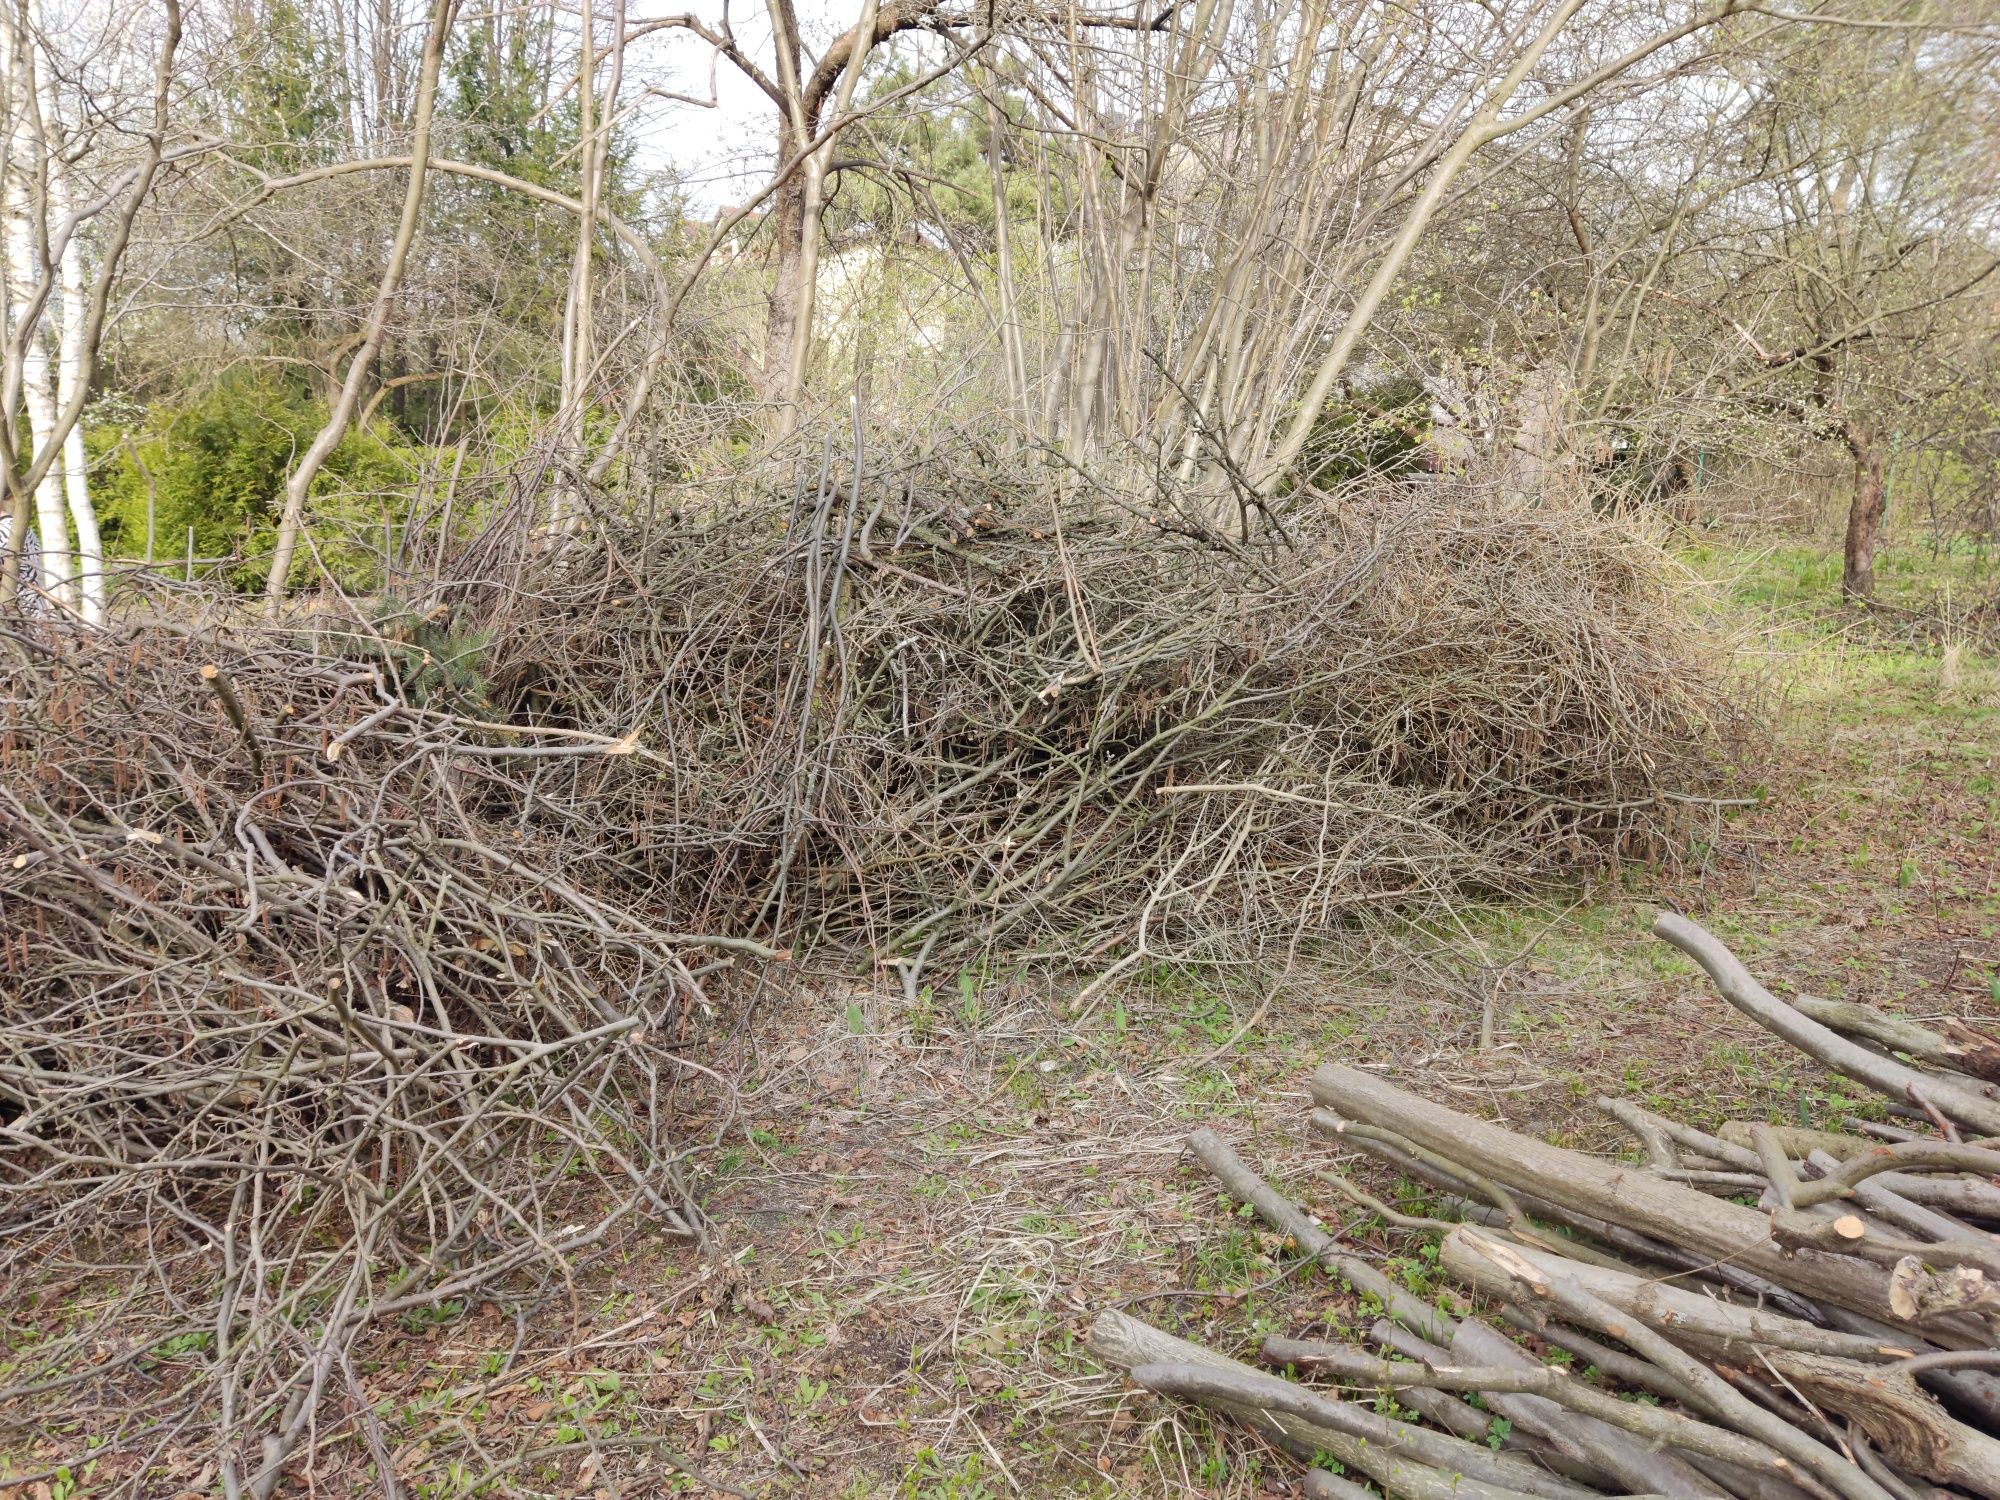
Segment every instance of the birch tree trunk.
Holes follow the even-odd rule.
[[[61,482],[76,543],[77,608],[87,624],[102,625],[106,610],[106,572],[101,537],[90,489],[82,423],[72,421],[62,439]],[[57,399],[63,409],[87,397],[85,283],[81,238],[71,233],[60,254]],[[66,222],[72,209],[66,167],[59,153],[50,153],[48,178],[49,222]]]
[[[42,87],[35,64],[28,7],[24,2],[8,5],[0,47],[0,93],[7,95],[7,138],[3,164],[4,184],[5,250],[9,332],[22,342],[20,379],[31,445],[24,468],[47,451],[54,438],[57,408],[46,321],[33,295],[44,273],[48,240],[48,160],[41,103]],[[34,486],[34,519],[39,542],[41,583],[55,603],[74,610],[76,602],[61,475],[51,466]]]
[[[61,474],[52,464],[34,487],[35,522],[40,551],[40,581],[53,601],[66,608],[75,609],[74,570],[69,544]],[[45,326],[29,333],[22,364],[23,399],[27,411],[32,459],[48,451],[56,424],[56,403]],[[17,236],[10,225],[10,258],[17,264],[31,263],[34,257],[30,207],[18,202],[10,211],[21,229]],[[16,298],[17,317],[25,311],[25,298]],[[17,289],[25,278],[15,281]]]
[[[24,257],[13,256],[13,236],[0,234],[0,247],[7,249],[8,326],[0,368],[0,467],[8,493],[7,535],[0,549],[0,602],[14,599],[20,590],[33,492],[49,477],[72,428],[79,422],[108,313],[110,294],[137,218],[157,178],[165,154],[175,65],[182,34],[180,0],[157,0],[164,24],[154,78],[152,119],[141,136],[145,148],[113,193],[91,203],[87,212],[102,224],[97,271],[82,289],[72,314],[80,330],[68,344],[73,370],[70,391],[53,419],[53,431],[22,460],[11,420],[27,383],[29,359],[53,290],[46,219],[40,220],[44,233],[36,248],[33,281],[25,279]],[[13,146],[15,111],[31,108],[35,102],[25,0],[9,11],[0,36],[0,97],[8,105],[7,127],[0,137]],[[79,226],[66,220],[57,232],[56,260],[63,260]],[[5,192],[0,190],[0,217],[4,217]]]

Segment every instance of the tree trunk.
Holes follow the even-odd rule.
[[[1855,485],[1847,521],[1844,545],[1842,591],[1844,598],[1858,601],[1872,599],[1875,585],[1874,564],[1886,502],[1883,455],[1879,444],[1859,429],[1850,427],[1848,441],[1855,460]]]
[[[106,579],[101,536],[90,492],[83,429],[81,421],[71,423],[63,439],[61,471],[69,518],[76,535],[78,606],[87,623],[103,624],[106,604]],[[86,335],[85,286],[81,237],[72,233],[59,258],[61,309],[58,325],[59,358],[57,384],[59,404],[66,410],[85,387]],[[50,222],[59,223],[68,217],[71,207],[64,167],[52,156],[49,176]]]
[[[758,395],[765,401],[788,402],[796,395],[789,388],[789,374],[794,334],[802,313],[806,290],[803,275],[803,254],[807,184],[804,171],[795,171],[774,194],[769,217],[773,240],[773,276],[767,299],[767,328]],[[805,142],[787,119],[778,125],[777,150],[780,165],[792,160]]]
[[[166,22],[154,78],[152,127],[145,133],[146,150],[136,170],[127,175],[116,212],[101,220],[97,272],[80,304],[82,336],[71,344],[75,367],[70,398],[56,416],[55,431],[23,465],[10,421],[0,421],[0,464],[8,493],[8,534],[0,546],[0,601],[10,601],[18,595],[33,490],[48,476],[60,454],[58,446],[81,417],[104,326],[112,286],[135,220],[161,166],[172,99],[173,67],[181,37],[180,0],[157,0]],[[24,343],[41,317],[51,289],[46,276],[39,275],[25,307],[13,321],[0,358],[0,412],[11,411],[23,377]],[[14,38],[12,26],[0,27],[0,99],[30,101],[32,70],[25,37]],[[22,87],[8,87],[10,78],[20,80]],[[15,126],[11,113],[6,122],[10,133]],[[59,261],[67,245],[55,248]]]
[[[28,416],[29,462],[44,455],[55,439],[57,405],[48,341],[49,321],[45,309],[35,306],[34,292],[44,273],[42,257],[50,222],[45,194],[48,162],[44,120],[38,97],[47,85],[38,78],[24,9],[10,15],[5,74],[19,93],[8,106],[4,193],[5,259],[11,303],[8,320],[15,337],[22,340],[21,387]],[[57,602],[75,608],[68,525],[64,507],[62,476],[51,465],[34,488],[34,523],[39,533],[41,582]]]
[[[1025,430],[1029,421],[1026,359],[1019,321],[1005,170],[1004,141],[1005,116],[1000,106],[998,80],[988,80],[985,100],[988,128],[988,161],[992,194],[996,259],[996,283],[1000,320],[1000,339],[1013,421]]]
[[[826,175],[835,142],[829,138],[810,151],[781,189],[777,210],[778,262],[771,295],[763,394],[779,403],[774,433],[781,437],[798,426],[810,365]],[[875,41],[879,11],[877,0],[862,0],[859,20],[848,34],[846,55],[830,94],[825,92],[826,62],[838,53],[838,43],[815,69],[810,87],[802,83],[798,72],[797,23],[789,0],[779,0],[772,7],[781,85],[791,101],[779,131],[780,168],[811,146],[825,119],[837,130],[851,108],[858,81]]]

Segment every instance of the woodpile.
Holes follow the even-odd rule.
[[[1731,1005],[1826,1065],[1887,1095],[1892,1124],[1848,1120],[1841,1132],[1735,1121],[1711,1135],[1619,1100],[1598,1104],[1638,1144],[1638,1163],[1583,1155],[1435,1104],[1363,1070],[1327,1063],[1312,1078],[1313,1130],[1434,1189],[1449,1219],[1411,1219],[1340,1178],[1336,1184],[1396,1226],[1437,1233],[1441,1286],[1425,1301],[1347,1249],[1204,1128],[1188,1139],[1192,1155],[1225,1189],[1356,1293],[1372,1326],[1351,1342],[1266,1337],[1254,1368],[1110,1310],[1091,1329],[1091,1348],[1145,1389],[1236,1417],[1308,1463],[1302,1493],[1331,1500],[1372,1493],[1418,1500],[1572,1500],[1599,1495],[1798,1500],[1930,1500],[2000,1496],[2000,1097],[1994,1038],[1964,1024],[1937,1031],[1851,1004],[1775,997],[1714,937],[1686,918],[1666,913],[1653,930],[1697,961]]]

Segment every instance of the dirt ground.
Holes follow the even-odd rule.
[[[1465,1108],[1589,1149],[1620,1149],[1592,1105],[1601,1094],[1664,1102],[1695,1124],[1736,1115],[1832,1123],[1872,1106],[1741,1019],[1645,927],[1663,903],[1703,920],[1771,984],[1926,1015],[2000,1016],[2000,670],[1971,647],[1788,604],[1797,559],[1706,556],[1778,726],[1751,769],[1763,801],[1716,822],[1683,869],[1627,868],[1538,904],[1469,911],[1453,930],[1381,933],[1301,964],[1274,989],[1220,989],[1184,974],[1156,973],[1078,1019],[1045,982],[943,973],[911,1004],[892,976],[877,986],[823,985],[760,1004],[717,1065],[739,1090],[708,1204],[716,1239],[708,1257],[638,1233],[580,1274],[569,1295],[521,1320],[491,1304],[457,1308],[383,1339],[359,1374],[377,1429],[325,1432],[314,1472],[284,1492],[336,1496],[360,1489],[373,1444],[415,1496],[751,1494],[841,1497],[1246,1496],[1296,1494],[1297,1467],[1245,1434],[1128,1392],[1080,1347],[1090,1318],[1114,1305],[1233,1353],[1265,1334],[1343,1327],[1353,1302],[1221,1198],[1183,1153],[1186,1132],[1205,1123],[1390,1271],[1422,1287],[1428,1268],[1415,1248],[1325,1186],[1339,1153],[1306,1131],[1307,1075],[1324,1058],[1372,1068]],[[209,1493],[191,1433],[190,1456],[162,1492]]]

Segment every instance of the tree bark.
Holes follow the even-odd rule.
[[[1853,1421],[1888,1459],[1900,1467],[1942,1483],[1960,1486],[1982,1497],[2000,1497],[2000,1441],[1956,1421],[1906,1373],[1892,1366],[1862,1366],[1835,1359],[1797,1354],[1774,1355],[1774,1366],[1816,1403]]]
[[[1842,594],[1849,601],[1868,601],[1875,593],[1874,565],[1886,503],[1884,460],[1880,445],[1870,435],[1850,424],[1848,441],[1855,461],[1854,490],[1848,514],[1844,540]]]
[[[1235,1387],[1229,1393],[1204,1395],[1200,1402],[1273,1437],[1304,1458],[1323,1451],[1383,1482],[1391,1493],[1477,1500],[1483,1496],[1522,1500],[1524,1496],[1585,1497],[1591,1493],[1540,1471],[1525,1461],[1488,1454],[1497,1464],[1480,1463],[1474,1445],[1441,1434],[1408,1429],[1429,1453],[1450,1453],[1455,1472],[1447,1474],[1414,1455],[1390,1451],[1388,1447],[1328,1426],[1292,1405],[1267,1404],[1272,1394],[1287,1395],[1273,1377],[1112,1309],[1099,1315],[1086,1338],[1087,1348],[1103,1362],[1128,1372],[1146,1365],[1213,1371]],[[1473,1465],[1485,1472],[1505,1473],[1507,1483],[1497,1486],[1474,1478]]]
[[[1338,1114],[1394,1129],[1426,1148],[1506,1186],[1597,1217],[1616,1220],[1630,1228],[1718,1260],[1724,1260],[1817,1299],[1831,1301],[1885,1321],[1893,1320],[1884,1276],[1848,1258],[1805,1251],[1790,1256],[1770,1240],[1768,1220],[1762,1214],[1662,1180],[1637,1165],[1611,1163],[1556,1147],[1426,1101],[1368,1073],[1326,1063],[1312,1077],[1314,1099]]]
[[[172,101],[173,70],[181,37],[180,0],[159,0],[164,22],[161,50],[154,73],[153,115],[141,161],[123,176],[115,193],[90,207],[92,216],[116,206],[102,237],[97,273],[77,311],[83,326],[76,353],[76,386],[56,417],[54,438],[21,464],[10,418],[21,391],[25,342],[42,315],[52,289],[47,264],[41,264],[23,316],[9,331],[0,365],[0,467],[8,492],[8,533],[0,548],[0,601],[13,600],[19,589],[32,495],[60,456],[55,446],[80,419],[107,316],[110,292],[136,219],[161,166]],[[65,242],[54,251],[59,261],[80,226],[66,222],[57,234]],[[0,83],[22,59],[10,55],[0,59]],[[24,89],[0,91],[20,99]]]
[[[1227,1191],[1256,1210],[1273,1229],[1288,1236],[1301,1251],[1316,1258],[1329,1273],[1341,1277],[1355,1292],[1374,1297],[1390,1317],[1422,1336],[1447,1344],[1455,1335],[1457,1323],[1399,1286],[1363,1259],[1343,1252],[1335,1241],[1302,1210],[1248,1168],[1227,1144],[1206,1126],[1191,1133],[1186,1143],[1192,1155]]]
[[[26,7],[8,4],[0,46],[6,60],[0,78],[14,97],[7,103],[4,197],[6,278],[11,302],[7,318],[15,338],[22,340],[21,383],[33,458],[45,454],[55,440],[57,404],[49,353],[48,320],[34,303],[35,286],[44,278],[50,216],[48,192],[50,162],[41,97],[46,86],[36,66]],[[34,486],[34,516],[38,535],[42,586],[56,603],[74,610],[76,603],[62,476],[51,466]]]
[[[1772,1446],[1797,1469],[1851,1500],[1893,1500],[1892,1496],[1853,1463],[1766,1410],[1735,1389],[1729,1381],[1665,1337],[1585,1290],[1572,1277],[1550,1273],[1508,1244],[1463,1226],[1449,1234],[1441,1248],[1441,1260],[1462,1276],[1476,1260],[1491,1264],[1478,1274],[1507,1280],[1587,1329],[1612,1337],[1660,1368],[1714,1408],[1723,1424]]]
[[[303,524],[306,500],[314,480],[347,431],[365,383],[385,337],[388,319],[418,227],[430,153],[430,134],[441,61],[456,0],[435,0],[427,32],[413,126],[410,174],[400,221],[366,326],[362,344],[353,357],[331,413],[286,484],[286,498],[266,587],[267,609],[274,612],[288,591],[288,576]]]
[[[106,608],[106,578],[101,536],[89,486],[82,422],[71,422],[63,438],[61,469],[69,520],[76,537],[77,606],[85,622],[102,625]],[[58,323],[58,402],[65,410],[80,398],[87,399],[85,281],[80,237],[72,233],[59,256],[60,315]],[[51,154],[49,178],[50,222],[66,221],[71,209],[65,166],[57,155]]]
[[[1831,1028],[1942,1068],[1954,1070],[1990,1082],[2000,1082],[2000,1043],[1958,1022],[1947,1022],[1956,1029],[1951,1037],[1906,1018],[1887,1014],[1870,1006],[1801,995],[1792,1002],[1795,1009]]]

